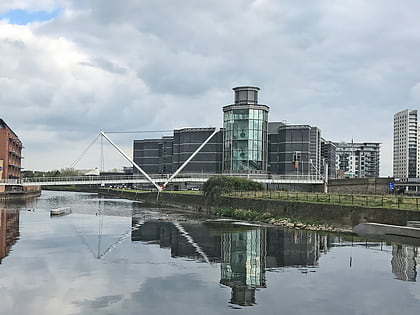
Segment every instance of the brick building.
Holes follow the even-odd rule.
[[[17,135],[13,131],[4,121],[5,120],[0,119],[0,179],[19,179],[21,176],[21,161],[22,157],[21,154],[23,146]]]

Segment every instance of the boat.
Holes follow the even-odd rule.
[[[59,208],[51,209],[50,211],[50,215],[53,216],[58,216],[67,215],[71,213],[71,208],[69,207],[61,207],[63,208]]]

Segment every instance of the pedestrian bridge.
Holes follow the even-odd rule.
[[[0,185],[41,186],[85,185],[99,185],[103,186],[108,185],[143,184],[152,184],[158,191],[162,191],[171,182],[204,183],[212,176],[217,174],[191,173],[191,174],[182,171],[197,154],[211,139],[220,129],[216,127],[212,134],[202,143],[198,147],[177,169],[173,174],[148,174],[138,165],[117,145],[102,131],[96,137],[87,149],[99,138],[104,139],[110,143],[126,160],[132,164],[137,173],[136,175],[125,175],[107,176],[93,175],[62,177],[40,177],[16,179],[6,179],[1,181]],[[229,174],[222,174],[229,176],[242,177],[265,184],[324,184],[326,176],[322,176],[318,169],[314,168],[316,175],[286,175],[252,174],[241,173]],[[73,164],[73,167],[87,151],[86,149],[82,154]]]
[[[151,180],[161,186],[168,182],[171,174],[149,174],[150,178],[140,175],[125,175],[103,176],[81,176],[59,177],[39,177],[2,180],[0,184],[8,186],[18,185],[25,186],[52,186],[75,185],[114,185],[137,184],[150,184]],[[310,175],[278,175],[256,174],[222,174],[228,176],[232,176],[245,178],[265,184],[324,184],[322,176]],[[173,183],[179,182],[198,183],[198,184],[206,182],[212,176],[217,174],[189,173],[181,173],[171,179]]]

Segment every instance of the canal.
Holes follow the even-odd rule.
[[[405,314],[420,314],[420,286],[418,280],[420,249],[414,241],[408,244],[377,240],[366,240],[349,236],[301,231],[200,217],[179,213],[169,209],[154,209],[132,201],[99,197],[95,194],[45,191],[39,198],[26,203],[0,204],[0,314],[202,314]],[[50,209],[70,206],[72,213],[64,216],[50,217]]]

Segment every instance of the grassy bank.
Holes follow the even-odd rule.
[[[293,218],[283,218],[273,217],[272,213],[266,212],[264,213],[256,211],[225,207],[223,208],[215,208],[215,214],[220,216],[227,217],[235,219],[247,221],[262,222],[295,229],[301,229],[317,231],[342,232],[350,232],[342,229],[338,229],[331,225],[327,225],[322,223],[318,221],[303,219]]]
[[[226,193],[222,195],[243,198],[283,200],[306,203],[329,204],[375,208],[383,208],[407,210],[420,210],[420,198],[400,195],[366,195],[354,194],[318,193],[298,192],[276,191],[238,191],[234,192]],[[161,193],[170,193],[194,195],[202,195],[203,191],[164,191]],[[121,191],[146,192],[147,191],[128,189],[113,189],[113,190]]]
[[[404,209],[402,210],[420,210],[420,198],[397,195],[366,195],[344,194],[333,194],[297,192],[273,191],[260,191],[254,192],[247,191],[243,192],[235,192],[228,194],[228,196],[244,198],[273,199],[307,203],[333,204],[340,205],[347,205],[364,207],[375,208]]]

